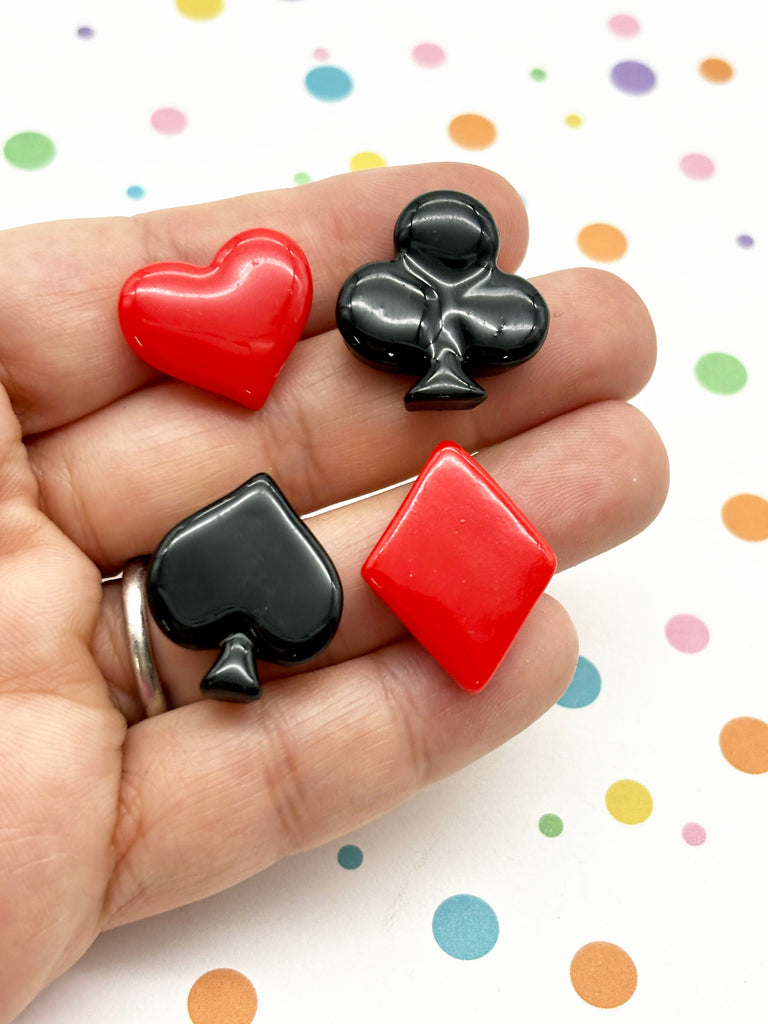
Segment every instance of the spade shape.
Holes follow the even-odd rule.
[[[407,410],[474,408],[488,396],[472,377],[498,373],[529,360],[544,343],[549,324],[549,312],[541,295],[528,280],[500,271],[495,262],[499,246],[498,230],[487,208],[466,194],[441,189],[415,198],[402,212],[395,227],[396,260],[364,264],[347,279],[339,294],[336,313],[339,330],[351,351],[368,364],[392,372],[417,375],[421,378],[404,397]]]
[[[152,557],[147,576],[147,597],[152,614],[165,633],[179,645],[201,649],[223,648],[218,660],[202,682],[204,695],[232,701],[254,700],[261,695],[254,661],[258,659],[284,664],[300,663],[323,651],[336,632],[342,609],[342,587],[331,560],[268,474],[258,474],[226,496],[183,520],[167,534]]]

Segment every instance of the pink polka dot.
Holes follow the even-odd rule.
[[[703,826],[697,823],[691,822],[683,826],[681,834],[685,842],[692,846],[698,846],[703,844],[707,839],[706,831]]]
[[[640,25],[637,19],[629,15],[623,14],[618,14],[609,19],[608,25],[611,32],[618,36],[629,38],[633,37],[639,33],[640,29]]]
[[[155,110],[151,116],[150,123],[155,130],[163,134],[170,135],[175,135],[180,133],[186,129],[188,122],[186,115],[181,111],[175,108],[168,107]]]
[[[323,47],[317,47],[313,52],[313,57],[319,61],[327,61],[330,57],[330,51]]]
[[[689,178],[697,180],[704,180],[710,178],[714,174],[715,166],[712,160],[708,157],[702,154],[688,154],[681,159],[680,163],[680,167],[683,173]]]
[[[432,68],[440,66],[445,62],[446,56],[445,52],[439,45],[432,43],[421,43],[414,47],[412,54],[414,61],[422,67]]]
[[[704,649],[708,644],[710,635],[707,627],[701,619],[689,614],[678,614],[667,621],[665,628],[665,634],[668,641],[676,650],[686,653],[696,653]]]

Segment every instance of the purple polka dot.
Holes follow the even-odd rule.
[[[153,128],[160,133],[168,135],[175,135],[181,133],[186,129],[188,122],[186,115],[181,111],[175,108],[168,107],[155,110],[151,116],[150,121]]]
[[[738,236],[736,240],[738,245],[742,248],[752,248],[755,241],[753,237],[747,234],[743,234]]]
[[[628,94],[639,95],[647,93],[653,89],[656,83],[656,77],[651,68],[644,64],[636,61],[626,61],[615,65],[611,72],[611,80],[617,88]]]
[[[445,62],[446,56],[445,51],[438,45],[434,43],[421,43],[414,47],[412,52],[412,56],[415,62],[422,67],[431,68],[440,66]]]
[[[707,839],[706,831],[703,826],[697,823],[691,822],[683,826],[681,834],[685,842],[692,846],[698,846],[703,844]]]
[[[630,38],[636,36],[640,30],[640,25],[637,19],[629,15],[623,14],[618,14],[609,19],[608,26],[611,32],[619,37]]]
[[[82,39],[91,39],[94,35],[94,31],[92,27],[86,26],[82,26],[77,29],[77,36]]]
[[[705,180],[709,178],[714,174],[715,166],[712,160],[708,157],[702,154],[687,154],[680,161],[680,168],[685,176],[695,180]]]
[[[707,646],[710,636],[708,628],[703,621],[695,616],[686,613],[676,615],[669,619],[665,626],[665,634],[668,641],[675,649],[684,653],[697,653]]]

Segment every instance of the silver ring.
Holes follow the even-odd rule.
[[[157,673],[151,647],[149,631],[149,615],[145,591],[146,562],[142,559],[137,559],[126,564],[123,571],[122,588],[122,600],[130,650],[131,664],[139,696],[148,718],[168,711],[168,704]]]

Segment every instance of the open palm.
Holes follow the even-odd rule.
[[[368,368],[349,355],[334,328],[335,297],[347,274],[364,262],[392,257],[391,228],[402,207],[418,193],[444,187],[475,194],[494,214],[502,236],[501,268],[512,273],[523,257],[528,232],[522,203],[508,184],[488,171],[456,164],[368,171],[295,189],[133,218],[37,225],[0,234],[0,593],[0,1024],[10,1021],[36,993],[79,958],[100,930],[207,896],[290,854],[348,831],[509,739],[552,705],[571,679],[578,647],[568,616],[549,596],[539,602],[490,685],[477,697],[462,692],[412,639],[358,577],[360,566],[402,498],[401,488],[320,514],[311,526],[340,571],[346,606],[336,640],[305,672],[264,671],[265,695],[256,705],[224,705],[199,699],[198,683],[213,656],[176,648],[158,633],[152,636],[159,672],[174,711],[146,720],[133,687],[118,584],[101,582],[130,559],[151,552],[171,525],[261,471],[271,473],[300,515],[382,488],[417,472],[437,442],[451,438],[474,452],[545,536],[566,568],[632,536],[654,517],[665,495],[667,467],[663,447],[644,417],[625,403],[647,380],[654,361],[654,333],[642,301],[619,279],[595,270],[565,270],[536,280],[553,314],[549,340],[534,361],[488,383],[489,400],[473,412],[404,413],[403,381]],[[255,413],[157,374],[137,359],[120,335],[115,305],[122,282],[138,267],[168,258],[206,265],[226,238],[256,225],[280,230],[299,241],[314,271],[315,299],[305,337],[290,357],[262,411]]]

